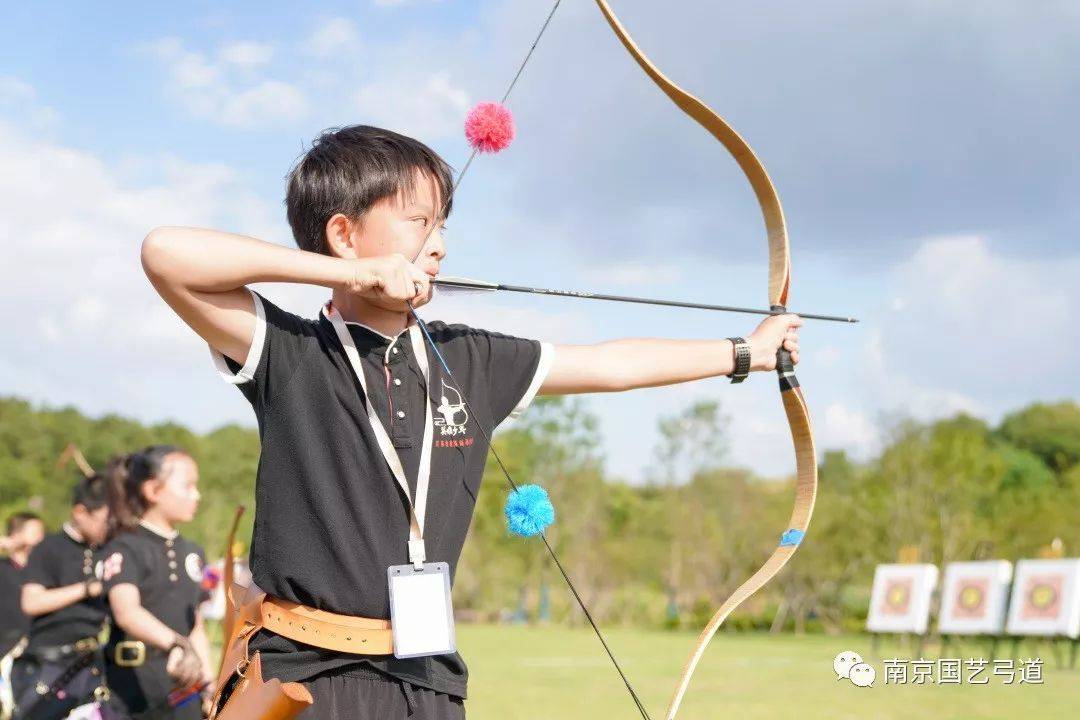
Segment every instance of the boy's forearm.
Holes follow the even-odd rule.
[[[619,385],[618,390],[626,390],[675,384],[730,374],[734,369],[733,343],[728,340],[679,340],[642,338],[617,340],[597,345],[607,360],[603,364],[613,369]]]
[[[181,227],[160,227],[152,230],[143,243],[142,258],[145,269],[154,282],[204,293],[227,292],[256,282],[285,282],[311,284],[334,288],[356,283],[354,264],[337,258],[285,247],[246,236],[208,229]]]

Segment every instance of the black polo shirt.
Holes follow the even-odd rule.
[[[23,576],[23,584],[38,583],[48,590],[102,578],[101,551],[76,538],[75,533],[66,526],[62,532],[47,536],[31,552]],[[94,598],[87,598],[53,612],[32,618],[28,650],[66,645],[88,637],[98,636],[107,616],[107,605],[104,595]]]
[[[172,630],[186,637],[191,633],[196,621],[198,604],[203,600],[202,584],[205,555],[200,546],[178,534],[143,523],[132,531],[120,534],[108,544],[105,551],[104,576],[107,591],[121,584],[131,584],[139,588],[142,607]],[[117,628],[116,636],[123,632]]]
[[[23,568],[15,563],[10,557],[0,558],[0,658],[4,655],[26,634],[30,627],[30,618],[21,611],[21,590],[23,582]]]
[[[272,595],[327,611],[372,618],[389,618],[387,567],[408,563],[409,508],[369,425],[359,384],[329,319],[309,320],[285,311],[253,292],[258,320],[248,357],[243,367],[212,351],[215,363],[225,379],[237,385],[254,409],[262,444],[256,487],[256,509],[250,561],[254,583]],[[456,325],[432,322],[427,327],[470,404],[468,408],[426,344],[434,426],[431,473],[424,532],[427,561],[449,563],[452,578],[471,520],[488,450],[477,424],[489,431],[528,406],[545,377],[553,354],[549,345]],[[406,331],[391,339],[357,323],[347,323],[364,367],[372,402],[398,452],[411,490],[415,490],[425,419],[423,378]],[[267,675],[295,682],[328,670],[363,664],[425,688],[464,697],[468,670],[457,654],[404,660],[386,657],[348,655],[318,650],[266,633],[254,640]]]

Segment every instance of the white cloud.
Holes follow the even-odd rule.
[[[325,21],[311,33],[305,44],[309,53],[317,57],[332,57],[341,52],[354,52],[360,44],[360,34],[354,22],[346,18],[330,18]]]
[[[292,121],[299,120],[306,116],[309,108],[303,91],[290,84],[272,80],[266,80],[253,87],[238,92],[223,100],[220,107],[220,118],[225,124],[240,127],[256,125],[264,118],[272,117],[280,121]]]
[[[902,365],[909,376],[971,394],[991,388],[1031,391],[1051,378],[1061,392],[1060,379],[1070,375],[1076,360],[1061,349],[1075,346],[1080,339],[1080,330],[1072,318],[1080,299],[1080,285],[1074,280],[1080,272],[1080,256],[1032,259],[1020,254],[1007,255],[995,251],[985,237],[978,236],[952,236],[926,239],[908,261],[901,263],[891,274],[889,294],[900,301],[899,307],[881,315],[881,352],[886,363]]]
[[[219,49],[218,54],[222,61],[231,65],[247,70],[252,70],[263,66],[270,62],[274,54],[274,48],[269,44],[250,41],[243,41],[225,45]]]
[[[855,354],[853,362],[830,348],[827,353],[841,372],[846,365],[851,371],[833,393],[834,401],[825,407],[824,446],[840,446],[856,452],[875,443],[874,418],[890,416],[929,421],[965,412],[994,422],[1004,413],[1034,401],[1076,397],[1080,388],[1074,378],[1075,359],[1066,349],[1080,344],[1080,330],[1070,318],[1080,298],[1075,278],[1080,271],[1080,256],[1045,260],[997,253],[984,236],[937,236],[920,241],[911,255],[883,277],[881,310],[864,321],[861,345],[846,350]]]
[[[866,459],[879,449],[880,439],[878,425],[861,410],[849,407],[839,402],[830,402],[825,408],[817,427],[816,444],[822,449],[841,447],[847,449],[857,458]]]
[[[19,117],[25,120],[26,125],[40,131],[46,131],[55,128],[59,122],[59,116],[54,108],[41,104],[34,87],[19,79],[9,76],[0,76],[0,109],[6,117]]]
[[[356,94],[356,112],[368,123],[394,128],[400,132],[422,138],[444,137],[452,133],[459,132],[469,103],[468,92],[452,81],[449,73],[444,71],[428,75],[404,71],[362,87]]]
[[[219,48],[216,62],[201,53],[187,50],[182,39],[167,37],[138,46],[162,63],[172,83],[164,88],[171,98],[193,115],[229,127],[247,128],[293,122],[304,118],[310,109],[306,94],[299,86],[281,80],[256,76],[256,71],[265,67],[273,57],[273,48],[266,44],[248,41],[230,43]]]
[[[155,170],[158,181],[138,188],[124,183],[113,168],[90,153],[33,138],[0,121],[0,156],[5,158],[5,171],[0,177],[0,245],[6,249],[0,268],[0,322],[20,330],[5,347],[0,391],[58,404],[72,403],[91,413],[113,411],[148,419],[179,418],[202,428],[223,420],[228,401],[208,399],[197,376],[189,383],[193,364],[201,368],[204,351],[198,339],[165,307],[142,274],[138,258],[139,244],[149,229],[162,223],[225,228],[270,239],[282,239],[280,211],[253,196],[237,173],[226,166],[193,164],[168,156],[141,159],[141,164]],[[232,211],[234,200],[243,203],[250,221],[237,220]],[[165,389],[189,385],[193,391],[179,398]],[[265,231],[276,224],[279,228],[272,234]]]

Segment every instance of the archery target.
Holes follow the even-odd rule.
[[[1017,563],[1015,582],[1013,586],[1007,625],[1007,632],[1016,635],[1080,637],[1080,558],[1046,560],[1022,560]]]
[[[1009,585],[1012,575],[1012,564],[1007,561],[960,562],[946,565],[939,619],[939,633],[957,635],[996,635],[1002,632],[1005,624]]]
[[[929,564],[884,564],[876,567],[866,628],[871,632],[924,634],[929,623],[931,599],[938,580],[938,568]]]

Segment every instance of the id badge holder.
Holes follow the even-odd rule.
[[[445,562],[423,563],[419,568],[411,564],[388,567],[388,580],[394,655],[398,658],[410,658],[453,653],[456,649],[453,612],[451,597],[449,565]]]

